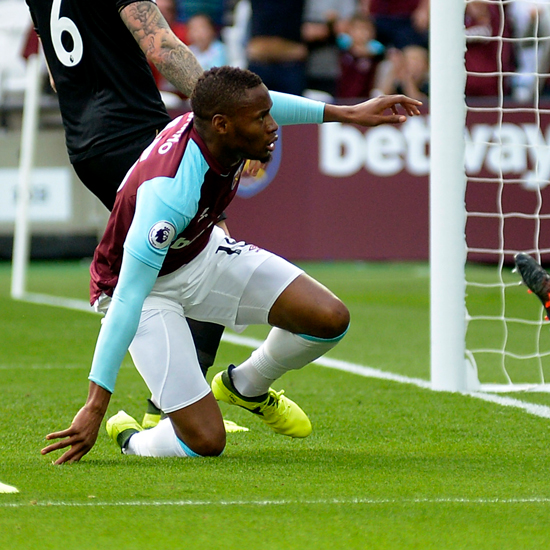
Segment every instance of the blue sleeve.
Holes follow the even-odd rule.
[[[319,124],[323,123],[325,103],[308,99],[303,97],[279,92],[269,91],[273,103],[271,114],[277,123],[282,126],[286,125],[301,124]]]
[[[105,317],[98,337],[89,378],[93,382],[112,393],[121,363],[138,328],[143,303],[153,287],[158,275],[158,269],[152,268],[136,258],[132,254],[125,252],[123,258],[119,280],[115,290],[111,304]]]
[[[138,191],[135,214],[124,243],[124,250],[130,252],[133,256],[149,266],[160,270],[169,247],[177,235],[183,231],[195,214],[192,209],[187,213],[179,211],[167,205],[164,200],[160,197],[157,189],[165,178],[156,178],[142,184]]]
[[[174,177],[157,177],[143,183],[138,190],[135,215],[124,244],[124,249],[149,266],[160,270],[169,246],[177,235],[181,234],[196,214],[201,194],[201,187],[209,167],[196,143],[190,142],[187,147],[178,171]]]

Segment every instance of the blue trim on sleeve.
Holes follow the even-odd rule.
[[[286,125],[301,124],[323,124],[325,103],[318,101],[312,100],[299,96],[279,92],[269,91],[273,103],[271,114],[277,123],[282,126]]]

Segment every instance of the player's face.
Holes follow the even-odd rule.
[[[243,159],[259,160],[264,163],[270,160],[278,137],[277,133],[278,127],[270,113],[272,102],[267,89],[263,84],[247,91],[247,97],[243,105],[231,120],[232,130],[228,136],[231,143],[230,147]]]

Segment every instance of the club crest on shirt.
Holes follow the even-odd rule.
[[[153,248],[161,250],[168,247],[171,243],[176,235],[176,228],[170,222],[162,221],[154,224],[150,229],[148,237],[149,242]]]

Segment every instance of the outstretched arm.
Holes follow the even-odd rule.
[[[421,101],[402,95],[394,95],[382,96],[354,105],[338,105],[328,104],[298,96],[277,92],[269,91],[273,102],[271,113],[276,122],[281,125],[304,124],[319,124],[325,122],[338,122],[356,124],[364,126],[377,126],[383,124],[398,124],[404,122],[408,116],[413,116],[421,114],[418,107],[422,105]],[[404,110],[406,114],[399,114],[398,105]],[[389,110],[390,114],[383,114]]]
[[[191,95],[197,81],[203,70],[195,56],[190,50],[172,31],[155,3],[148,0],[139,0],[124,7],[120,13],[121,18],[136,40],[149,61],[154,64],[161,74],[180,91],[187,96]]]

